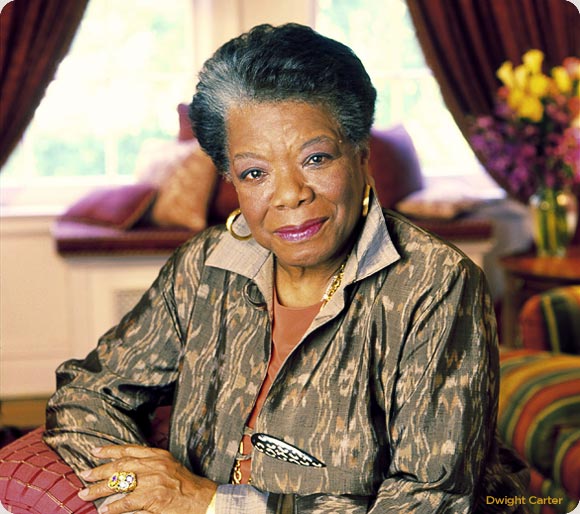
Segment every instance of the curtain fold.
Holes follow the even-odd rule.
[[[418,38],[426,59],[441,89],[443,99],[463,134],[467,138],[469,117],[490,114],[493,108],[495,94],[500,84],[494,73],[504,61],[520,62],[522,54],[529,49],[538,48],[544,52],[546,70],[561,63],[566,56],[580,56],[580,14],[575,6],[566,0],[407,0],[408,5]],[[500,178],[491,174],[494,179],[509,192],[509,186]]]
[[[68,51],[84,13],[89,0],[13,0],[4,7],[0,15],[0,168],[4,165],[10,154],[18,143],[42,99],[48,85],[54,77],[57,67]]]

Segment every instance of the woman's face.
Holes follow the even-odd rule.
[[[228,153],[232,181],[237,191],[242,212],[256,241],[276,255],[279,265],[310,268],[333,266],[343,258],[361,215],[364,187],[367,181],[368,149],[357,151],[341,135],[338,124],[326,109],[305,103],[287,101],[275,103],[249,103],[231,109],[227,120]]]

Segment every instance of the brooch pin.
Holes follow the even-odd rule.
[[[266,434],[260,433],[256,433],[251,436],[252,443],[255,448],[266,455],[279,460],[307,467],[311,467],[322,468],[327,466],[324,463],[311,455],[289,444],[282,440]]]

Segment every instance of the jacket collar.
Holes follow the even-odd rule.
[[[341,289],[350,284],[370,276],[400,259],[399,254],[396,249],[389,234],[383,213],[375,194],[373,194],[368,215],[363,226],[361,234],[347,262],[344,273]],[[272,253],[259,245],[254,239],[243,241],[237,240],[229,232],[225,231],[220,235],[220,240],[208,257],[206,265],[233,272],[255,281],[269,304],[273,291],[273,286],[272,282],[274,261]],[[234,224],[235,233],[246,234],[250,231],[244,218],[240,215]],[[328,307],[335,303],[330,301]],[[328,309],[331,314],[334,309]]]

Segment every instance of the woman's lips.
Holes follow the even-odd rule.
[[[319,232],[326,220],[325,218],[320,218],[311,220],[299,225],[291,225],[282,227],[276,230],[275,234],[283,240],[293,242],[297,242],[309,239]]]

